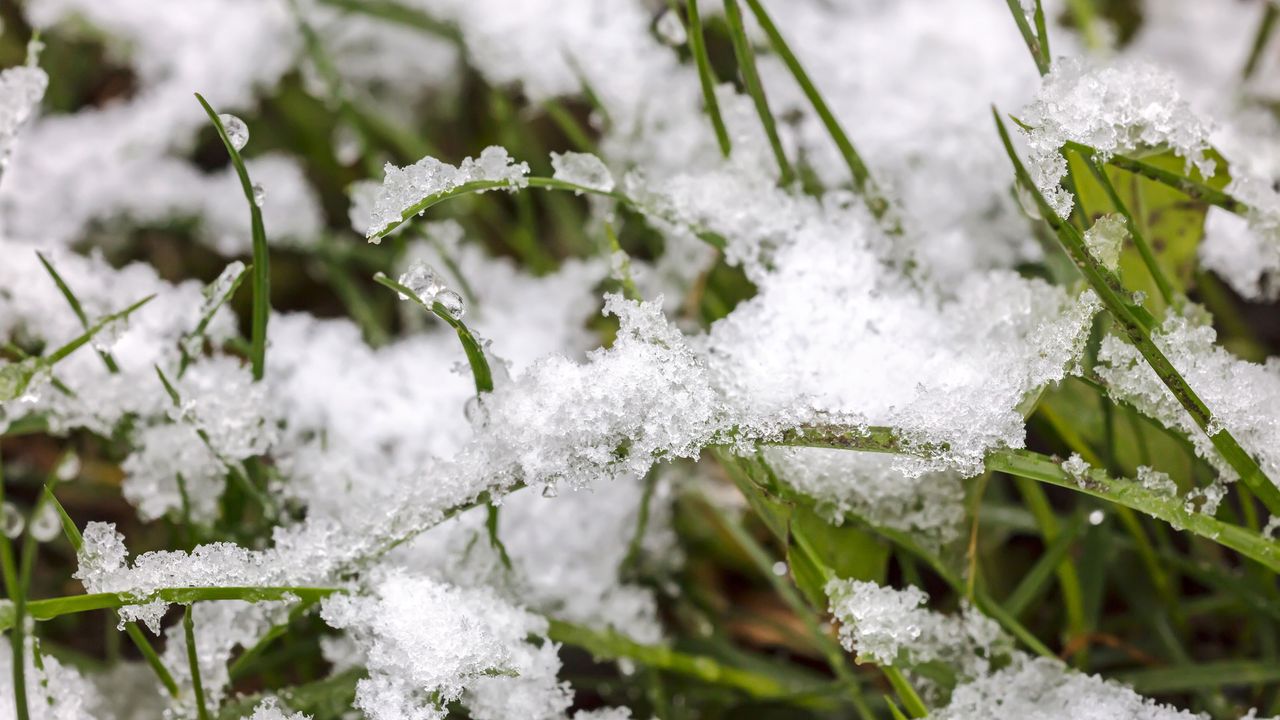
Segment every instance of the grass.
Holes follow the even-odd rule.
[[[857,572],[884,583],[926,585],[942,609],[970,600],[1034,655],[1069,658],[1078,668],[1130,682],[1136,689],[1229,719],[1246,703],[1276,712],[1280,695],[1275,629],[1280,621],[1280,542],[1261,531],[1266,512],[1280,514],[1280,493],[1228,428],[1219,430],[1208,407],[1155,344],[1156,319],[1113,272],[1091,257],[1080,234],[1094,210],[1120,213],[1163,307],[1178,307],[1194,292],[1162,267],[1157,240],[1107,173],[1119,169],[1177,190],[1192,200],[1246,216],[1248,205],[1195,175],[1175,173],[1131,153],[1100,159],[1092,147],[1068,144],[1087,169],[1070,184],[1097,183],[1109,205],[1062,219],[1032,190],[1047,231],[1084,284],[1099,295],[1113,324],[1137,349],[1240,476],[1242,484],[1216,516],[1187,511],[1181,500],[1146,488],[1133,477],[1139,464],[1180,463],[1184,490],[1210,476],[1180,435],[1146,421],[1091,380],[1072,381],[1030,406],[1029,449],[995,449],[985,457],[986,474],[969,483],[966,548],[938,548],[849,512],[838,529],[823,523],[819,507],[759,456],[710,447],[703,463],[725,475],[722,490],[740,495],[746,510],[737,515],[699,489],[679,489],[673,503],[649,476],[621,574],[645,585],[674,583],[679,592],[660,596],[669,643],[651,644],[551,617],[548,639],[564,645],[567,672],[588,702],[626,703],[667,720],[706,716],[924,718],[935,699],[919,690],[915,668],[859,666],[835,641],[819,591],[823,581]],[[555,193],[528,193],[505,182],[472,182],[424,198],[371,238],[388,242],[375,250],[339,233],[322,251],[271,248],[244,162],[210,104],[196,95],[245,192],[252,243],[251,261],[185,337],[202,345],[215,312],[224,307],[248,319],[249,339],[240,349],[258,380],[265,378],[271,308],[355,315],[373,344],[384,344],[401,331],[397,296],[406,297],[450,326],[468,363],[477,397],[495,389],[485,347],[466,323],[387,276],[403,262],[405,240],[424,211],[466,221],[483,243],[535,272],[549,272],[573,252],[597,246],[626,259],[619,283],[627,298],[642,299],[629,258],[652,259],[662,248],[647,225],[679,221],[621,190],[604,191],[536,174],[526,183]],[[114,593],[66,594],[63,583],[75,559],[26,536],[20,544],[0,535],[0,558],[8,601],[0,604],[0,628],[10,630],[17,718],[32,716],[24,684],[27,652],[110,654],[87,639],[96,623],[114,624],[113,610],[154,599],[181,604],[196,710],[201,720],[247,713],[236,701],[212,708],[197,662],[193,612],[196,601],[297,599],[289,616],[230,662],[234,688],[252,699],[266,686],[326,719],[349,706],[359,670],[328,677],[325,667],[290,660],[314,649],[316,606],[339,587],[172,587],[137,597]],[[254,153],[345,123],[358,130],[361,150],[357,170],[319,173],[316,181],[331,204],[349,180],[427,153],[459,157],[495,141],[527,150],[599,150],[587,113],[607,109],[585,79],[582,97],[535,103],[472,75],[462,79],[465,94],[498,119],[486,128],[462,111],[430,109],[423,122],[405,127],[363,110],[344,87],[318,33],[298,14],[306,51],[320,73],[330,116],[314,120],[307,104],[256,119]],[[726,0],[724,17],[702,18],[693,0],[681,5],[709,126],[723,157],[735,152],[714,89],[722,77],[737,83],[751,98],[785,187],[807,174],[805,157],[790,158],[756,66],[758,54],[772,52],[791,75],[849,171],[848,184],[897,233],[890,201],[846,129],[760,0]],[[77,445],[104,466],[118,460],[127,442],[123,438],[51,437],[36,423],[6,431],[3,448],[13,472],[0,483],[0,498],[57,509],[71,550],[81,545],[77,523],[94,516],[127,517],[130,510],[76,485],[55,489],[30,477],[50,448]],[[148,298],[94,322],[67,280],[43,254],[39,259],[84,333],[55,349],[9,347],[0,391],[13,398],[111,323],[140,309]],[[832,425],[797,428],[755,444],[930,456],[946,449],[907,442],[892,428]],[[674,578],[656,577],[644,561],[642,539],[661,501],[677,508],[674,529],[689,566]],[[323,1],[332,8],[461,44],[458,29],[394,2]],[[264,490],[273,459],[226,463],[234,497],[258,505],[267,519],[291,515]],[[709,325],[754,291],[743,277],[710,271],[700,320]],[[1016,26],[1041,76],[1052,69],[1046,18],[1038,4],[1030,19],[1010,0]],[[182,546],[194,530],[179,517],[128,530],[148,547]],[[123,631],[170,695],[181,690],[142,628],[126,622]],[[495,491],[449,511],[446,518],[486,505],[485,531],[509,572],[513,564],[500,537]],[[1102,5],[1073,0],[1068,11],[1092,42],[1098,41]],[[264,527],[223,522],[195,533],[211,539],[265,538]],[[1275,22],[1275,9],[1266,7],[1243,75],[1254,76]],[[1034,189],[998,113],[995,127],[1011,158],[1010,182]],[[616,212],[602,227],[582,230],[586,201],[610,203]],[[176,407],[182,373],[193,360],[182,342],[179,374],[156,373]],[[1061,454],[1079,452],[1093,467],[1082,480],[1062,469]],[[573,225],[582,236],[572,252],[548,239]],[[599,660],[635,662],[644,672],[629,678]],[[217,268],[179,265],[172,275],[208,277]],[[1220,305],[1242,326],[1251,324],[1229,296]],[[768,47],[752,47],[746,22],[753,18]],[[691,226],[708,245],[724,250],[727,239]],[[154,231],[176,244],[189,241],[178,227]],[[120,360],[103,349],[100,363],[115,374]],[[379,556],[425,530],[418,527],[378,552]],[[250,296],[236,292],[247,278]]]

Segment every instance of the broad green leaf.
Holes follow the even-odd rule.
[[[1132,214],[1139,229],[1145,236],[1162,268],[1176,290],[1185,293],[1191,284],[1208,205],[1164,184],[1109,165],[1105,169],[1119,196]],[[1092,174],[1081,157],[1072,150],[1067,156],[1083,210],[1091,222],[1102,215],[1116,211],[1102,186]],[[1146,293],[1146,304],[1158,318],[1163,306],[1158,287],[1152,279],[1135,245],[1129,240],[1123,248],[1120,260],[1120,276],[1126,288]],[[1213,178],[1205,179],[1193,166],[1188,174],[1185,160],[1169,150],[1140,157],[1143,162],[1179,174],[1184,174],[1215,189],[1222,189],[1230,179],[1226,161],[1213,150],[1208,153],[1218,165]]]
[[[788,561],[797,585],[817,608],[826,608],[827,600],[824,588],[830,575],[844,579],[884,582],[890,547],[870,533],[850,524],[834,526],[808,508],[799,507],[793,510],[791,521],[792,542],[788,554]]]

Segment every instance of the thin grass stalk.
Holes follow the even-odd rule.
[[[873,717],[862,695],[857,678],[850,670],[840,647],[822,630],[819,617],[790,582],[772,572],[772,561],[764,549],[743,527],[728,517],[712,502],[700,494],[698,498],[719,526],[723,528],[748,557],[758,573],[766,579],[777,594],[803,624],[815,649],[819,652],[837,677],[850,686],[850,700],[855,709],[864,720],[869,720]]]
[[[1243,67],[1241,73],[1243,79],[1248,80],[1253,76],[1257,68],[1276,24],[1277,17],[1280,16],[1280,9],[1272,2],[1266,2],[1257,30],[1252,41],[1249,54]]]
[[[778,133],[775,119],[770,109],[765,92],[756,68],[754,55],[747,37],[740,8],[737,0],[724,0],[724,8],[732,42],[740,73],[745,87],[752,100],[765,132],[779,168],[779,184],[785,187],[791,185],[796,177],[793,167],[787,158]]]
[[[89,320],[79,300],[69,286],[42,252],[37,251],[36,255],[43,266],[52,279],[80,322],[83,330],[88,330],[91,326]],[[119,366],[109,351],[95,349],[107,370],[112,374],[118,374]]]
[[[867,166],[838,120],[759,0],[745,0],[760,26],[769,39],[771,45],[793,76],[839,150],[849,170],[855,190],[866,198],[869,206],[877,218],[883,218],[890,208],[881,194]]]
[[[194,698],[199,720],[209,720],[209,716],[198,659],[194,629],[193,611],[194,603],[186,606],[183,618],[183,627],[186,643],[187,654],[193,686]]]
[[[207,114],[229,155],[240,181],[250,212],[253,262],[250,359],[254,380],[262,380],[265,374],[267,327],[270,314],[270,264],[269,251],[261,210],[255,200],[254,187],[239,151],[232,143],[217,113],[200,94],[196,92],[195,96]]]
[[[689,46],[697,68],[706,111],[710,119],[722,156],[728,158],[731,153],[731,142],[721,114],[715,92],[715,80],[706,46],[704,32],[697,0],[686,0],[687,31]]]
[[[1049,61],[1047,53],[1040,40],[1032,29],[1030,24],[1021,6],[1020,0],[1007,0],[1008,6],[1021,35],[1041,76],[1047,75],[1049,71]]]

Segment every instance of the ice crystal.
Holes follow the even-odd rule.
[[[414,164],[401,168],[386,164],[384,179],[370,213],[366,235],[371,240],[388,227],[401,221],[403,215],[419,202],[457,188],[468,183],[490,183],[511,189],[524,187],[529,169],[527,163],[514,163],[505,149],[497,146],[489,146],[476,158],[466,158],[456,167],[431,157],[425,157]]]
[[[1083,459],[1079,454],[1073,452],[1066,461],[1062,462],[1062,468],[1075,483],[1082,487],[1086,486],[1089,481],[1090,464]]]
[[[444,705],[460,699],[478,720],[500,720],[518,709],[521,717],[550,720],[561,715],[571,702],[571,692],[555,678],[559,667],[555,643],[543,642],[540,647],[529,642],[529,636],[546,634],[546,621],[506,603],[486,589],[461,589],[424,578],[393,574],[379,581],[369,596],[335,596],[323,602],[322,617],[333,627],[347,630],[365,653],[369,677],[360,681],[355,702],[371,720],[395,720],[403,717],[444,718]]]
[[[273,698],[267,698],[257,705],[251,715],[247,716],[244,720],[310,720],[310,716],[299,713],[288,713],[280,707],[277,699]]]
[[[1146,466],[1138,466],[1137,471],[1137,479],[1144,488],[1163,495],[1174,496],[1178,495],[1178,487],[1168,474]]]
[[[863,581],[834,579],[825,588],[830,600],[830,612],[841,622],[840,639],[845,649],[879,664],[895,666],[905,663],[911,665],[943,660],[963,677],[976,678],[986,674],[994,657],[1012,653],[1012,642],[993,621],[966,604],[958,617],[950,617],[919,607],[929,600],[924,592],[914,587],[898,590]]]
[[[1180,92],[1173,76],[1149,64],[1125,61],[1112,66],[1096,67],[1078,59],[1064,58],[1055,62],[1034,101],[1023,110],[1020,120],[1031,128],[1025,133],[1031,154],[1029,166],[1037,187],[1060,217],[1069,216],[1072,206],[1071,196],[1060,184],[1067,171],[1067,163],[1060,151],[1068,141],[1093,147],[1102,163],[1114,155],[1152,148],[1169,148],[1185,159],[1188,170],[1194,165],[1206,177],[1213,175],[1215,162],[1207,156],[1209,126],[1195,113]]]
[[[1220,457],[1209,436],[1226,428],[1254,456],[1269,477],[1280,477],[1280,427],[1270,411],[1280,400],[1280,366],[1274,359],[1264,364],[1253,363],[1237,358],[1224,348],[1215,344],[1216,332],[1212,327],[1197,319],[1170,312],[1153,338],[1172,364],[1213,413],[1209,433],[1203,432],[1155,372],[1126,340],[1112,336],[1105,338],[1099,351],[1097,372],[1113,394],[1169,428],[1178,430],[1190,438],[1198,454],[1212,464],[1226,481],[1236,480],[1236,472]],[[1212,512],[1221,488],[1207,495],[1205,510]],[[1250,388],[1246,394],[1240,388]]]
[[[1088,720],[1108,718],[1125,718],[1129,720],[1202,720],[1203,716],[1161,705],[1118,683],[1071,670],[1061,662],[1051,658],[1035,658],[1019,655],[1010,666],[956,688],[948,705],[929,715],[938,720],[987,720],[996,716],[1032,720]]]
[[[566,152],[564,153],[551,153],[551,161],[555,179],[560,180],[603,192],[613,191],[615,184],[613,178],[607,167],[597,156],[588,153]]]
[[[1124,218],[1115,214],[1108,214],[1097,219],[1084,234],[1084,242],[1090,254],[1101,264],[1114,272],[1118,271],[1120,255],[1124,244],[1128,237],[1128,233]]]

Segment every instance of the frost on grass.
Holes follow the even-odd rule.
[[[997,716],[1029,720],[1108,720],[1116,717],[1131,720],[1203,720],[1204,716],[1161,705],[1116,682],[1072,670],[1059,661],[1049,658],[1034,658],[1019,654],[1009,666],[970,683],[960,685],[953,693],[949,704],[929,715],[938,720],[986,720]]]
[[[358,682],[356,704],[372,720],[398,720],[405,717],[444,718],[446,704],[461,700],[476,720],[497,720],[517,716],[537,720],[561,718],[573,699],[571,691],[555,677],[560,667],[555,644],[544,640],[539,646],[529,642],[530,635],[545,636],[547,620],[511,606],[486,589],[462,589],[424,578],[393,574],[376,581],[369,596],[335,596],[323,602],[322,617],[332,626],[347,631],[364,654],[369,677]]]
[[[1128,231],[1123,217],[1116,214],[1108,214],[1097,219],[1084,234],[1085,245],[1091,255],[1103,266],[1113,271],[1118,271],[1119,261],[1122,248],[1128,236]]]
[[[25,690],[30,720],[84,720],[95,716],[102,699],[99,690],[76,669],[61,662],[49,655],[34,656],[37,651],[28,639],[23,658],[25,666]],[[6,652],[0,655],[0,716],[7,720],[17,717],[15,713],[13,653]],[[10,638],[8,633],[0,634],[0,638],[7,646]]]
[[[587,153],[570,152],[558,153],[552,152],[551,161],[554,172],[554,178],[603,192],[611,192],[614,187],[614,180],[607,167],[597,156]]]
[[[1220,485],[1237,479],[1236,472],[1220,457],[1209,437],[1225,429],[1255,458],[1268,477],[1280,477],[1280,426],[1273,411],[1280,401],[1280,365],[1273,359],[1264,364],[1252,363],[1238,358],[1216,343],[1216,330],[1194,317],[1184,316],[1170,312],[1152,338],[1213,414],[1208,433],[1201,430],[1171,392],[1128,342],[1112,335],[1103,340],[1099,353],[1096,371],[1114,396],[1131,404],[1146,415],[1187,436],[1199,454],[1219,471],[1219,483],[1204,489],[1192,501],[1205,512],[1213,514],[1226,489]]]
[[[420,202],[470,183],[484,182],[511,189],[524,187],[529,169],[526,162],[515,163],[504,148],[490,145],[476,158],[465,158],[457,167],[428,156],[411,165],[400,168],[388,163],[382,185],[371,210],[366,236],[372,239],[388,227],[400,222],[407,211]]]
[[[960,537],[964,515],[963,504],[964,494],[960,476],[953,472],[936,472],[913,476],[895,468],[896,460],[889,455],[830,449],[766,448],[764,454],[769,463],[792,487],[818,502],[816,509],[828,522],[839,525],[851,514],[873,524],[910,533],[918,542],[935,547],[943,546]]]
[[[841,622],[840,639],[845,649],[863,659],[887,666],[914,666],[936,661],[942,661],[962,678],[976,678],[987,674],[994,658],[1012,653],[1012,643],[995,622],[965,603],[958,616],[949,616],[920,607],[929,600],[925,592],[913,587],[901,590],[861,581],[834,579],[825,588],[830,600],[830,612]]]
[[[299,713],[289,713],[281,708],[277,699],[273,698],[268,698],[255,707],[251,715],[245,717],[244,720],[310,720],[310,716]]]
[[[1056,60],[1034,101],[1023,110],[1020,120],[1031,127],[1025,133],[1030,154],[1029,167],[1034,183],[1060,217],[1068,217],[1074,201],[1060,183],[1067,173],[1067,162],[1060,152],[1068,140],[1095,148],[1098,162],[1106,162],[1111,156],[1155,148],[1169,148],[1185,159],[1188,172],[1193,166],[1206,177],[1213,176],[1215,162],[1207,156],[1209,126],[1197,116],[1181,94],[1173,76],[1149,64],[1124,61],[1113,66],[1094,66],[1080,59],[1068,58]]]
[[[231,683],[229,664],[236,649],[246,649],[253,646],[272,626],[287,621],[288,602],[249,603],[242,601],[208,601],[192,605],[193,624],[198,666],[206,703],[211,707],[218,707],[227,698]],[[175,623],[166,629],[162,660],[171,673],[180,690],[178,705],[179,715],[196,716],[194,688],[183,623]]]

